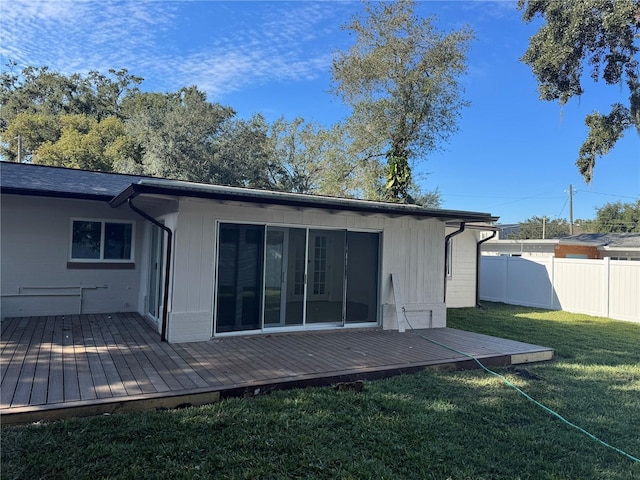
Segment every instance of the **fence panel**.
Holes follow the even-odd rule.
[[[508,273],[507,282],[507,293],[508,303],[545,308],[554,308],[551,302],[552,296],[552,287],[550,283],[552,263],[551,258],[547,258],[541,257],[537,258],[507,257]]]
[[[607,260],[570,259],[561,258],[554,260],[554,276],[552,280],[558,308],[570,312],[583,313],[596,316],[607,316]]]
[[[626,261],[610,261],[609,303],[609,316],[616,319],[636,321],[640,322],[640,262]]]
[[[568,259],[497,256],[482,256],[480,278],[480,299],[485,300],[552,309],[561,309],[566,311],[640,322],[640,262],[626,261]]]
[[[499,302],[507,303],[506,290],[506,286],[507,274],[506,270],[508,257],[504,256],[481,256],[480,280],[481,292],[481,298],[485,300]]]

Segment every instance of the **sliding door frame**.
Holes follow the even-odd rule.
[[[214,276],[212,301],[213,323],[212,333],[214,337],[257,334],[324,329],[375,327],[380,326],[381,314],[381,280],[383,231],[379,229],[329,227],[303,224],[285,224],[255,221],[222,220],[218,218],[215,222]],[[220,224],[250,225],[264,228],[264,237],[262,267],[262,283],[260,325],[259,329],[227,332],[217,332],[218,319],[217,318],[219,271],[220,237]],[[302,323],[297,325],[278,327],[265,327],[265,289],[267,233],[269,227],[279,230],[296,229],[305,230],[305,248],[303,294]],[[315,325],[307,323],[307,309],[310,274],[309,254],[311,230],[343,231],[345,236],[343,247],[344,257],[342,295],[342,314],[341,325],[335,322],[319,323]],[[347,301],[348,236],[349,232],[371,233],[378,236],[378,250],[376,258],[377,264],[375,322],[362,322],[356,323],[348,322],[346,317],[347,307]],[[288,277],[287,282],[294,281]]]

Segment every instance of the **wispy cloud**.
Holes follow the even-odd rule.
[[[181,87],[195,84],[215,99],[250,85],[258,85],[271,80],[284,81],[307,80],[327,72],[330,67],[332,46],[327,42],[345,19],[344,9],[352,6],[330,2],[250,2],[126,1],[15,0],[11,3],[3,2],[1,8],[3,39],[0,48],[3,64],[12,59],[20,66],[46,66],[66,74],[96,70],[104,73],[110,68],[127,68],[131,73],[145,78],[144,87],[162,91],[171,91]]]

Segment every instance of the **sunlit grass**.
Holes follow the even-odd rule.
[[[435,370],[368,383],[362,393],[320,388],[274,392],[254,399],[232,399],[204,407],[63,421],[47,424],[2,428],[2,479],[126,479],[196,479],[203,478],[258,479],[304,478],[309,479],[623,479],[640,478],[640,465],[584,436],[526,400],[498,378],[481,371],[447,372]],[[486,309],[462,309],[449,311],[449,326],[551,347],[557,351],[556,361],[499,369],[513,384],[598,437],[636,456],[640,455],[640,324],[489,303]]]

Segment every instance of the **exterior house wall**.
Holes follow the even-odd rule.
[[[1,206],[1,228],[2,232],[1,259],[1,286],[2,298],[1,311],[2,317],[114,312],[119,311],[142,311],[139,299],[142,251],[142,235],[139,218],[126,208],[114,209],[102,202],[12,195],[2,195]],[[69,254],[72,218],[134,221],[134,269],[67,269]]]
[[[449,308],[472,307],[476,305],[476,272],[477,268],[476,249],[479,238],[480,232],[476,230],[466,230],[452,238],[452,253],[451,257],[452,261],[450,272],[446,279],[447,284],[446,289],[446,306]],[[447,235],[456,229],[451,228],[447,228]]]
[[[575,245],[563,244],[559,244],[555,246],[555,258],[579,258],[585,256],[589,259],[596,259],[600,258],[599,252],[597,247],[593,246]],[[576,255],[581,257],[575,257]]]
[[[281,206],[257,206],[238,203],[222,203],[188,199],[181,201],[175,225],[174,238],[175,252],[168,335],[171,342],[206,340],[213,336],[213,323],[216,251],[216,221],[259,223],[275,225],[360,230],[381,233],[380,289],[381,321],[383,328],[393,329],[398,328],[395,310],[395,297],[391,284],[391,273],[395,274],[394,288],[401,284],[403,305],[419,304],[425,312],[412,320],[412,325],[417,328],[446,326],[446,309],[443,301],[444,241],[444,223],[433,219],[422,220],[406,217],[391,218],[379,215],[365,215],[347,212],[330,213],[316,209],[299,209]]]

